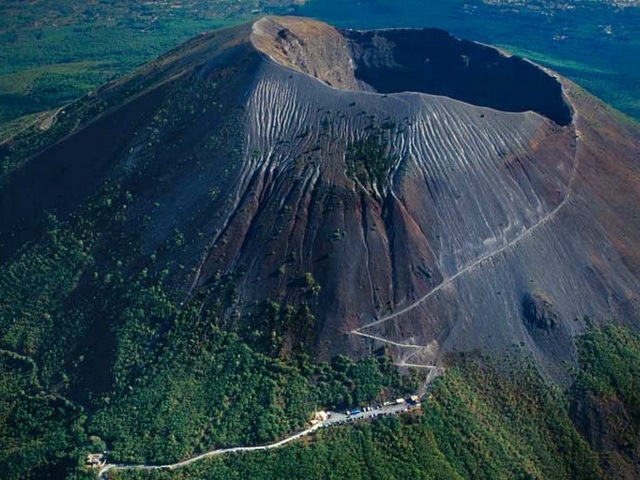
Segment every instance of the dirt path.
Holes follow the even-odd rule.
[[[280,441],[265,445],[249,447],[237,447],[222,449],[216,449],[177,463],[162,465],[147,465],[109,464],[105,466],[99,471],[98,480],[106,480],[106,473],[111,470],[172,470],[180,468],[210,457],[234,453],[268,450],[278,448],[311,433],[325,424],[317,424],[309,428],[294,434]]]
[[[491,259],[516,245],[522,240],[547,223],[554,218],[558,213],[569,201],[578,166],[579,134],[575,127],[577,117],[574,116],[574,125],[576,144],[573,157],[573,163],[572,170],[564,197],[558,205],[546,215],[537,222],[514,238],[509,242],[501,247],[480,257],[453,275],[447,278],[426,294],[418,299],[413,303],[391,314],[351,331],[350,333],[371,338],[394,345],[411,347],[411,345],[404,345],[363,333],[361,330],[375,326],[395,318],[412,310],[424,302],[433,295],[445,288],[459,278],[477,267],[481,264]]]
[[[269,450],[278,448],[297,440],[321,428],[350,422],[374,419],[381,415],[394,415],[408,411],[411,407],[405,403],[396,403],[364,409],[359,413],[349,414],[334,412],[324,421],[279,441],[265,445],[248,447],[236,447],[221,449],[215,449],[183,461],[165,465],[129,464],[108,464],[102,467],[98,474],[98,480],[107,480],[107,472],[114,470],[173,470],[184,467],[207,458],[229,454]],[[426,386],[431,379],[435,378],[435,369],[427,376],[427,382],[419,395],[423,397]]]

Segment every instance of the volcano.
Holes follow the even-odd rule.
[[[83,209],[93,194],[115,184],[129,197],[123,222],[137,256],[154,254],[177,298],[187,299],[206,288],[221,274],[233,272],[240,306],[271,299],[292,305],[307,303],[318,321],[305,339],[305,348],[321,359],[341,353],[362,357],[378,347],[387,347],[399,366],[434,366],[452,352],[523,349],[550,371],[575,359],[573,338],[589,325],[615,320],[638,329],[640,322],[640,128],[569,81],[526,60],[477,43],[461,40],[437,29],[364,31],[340,30],[314,20],[291,17],[266,17],[252,24],[201,35],[52,116],[39,130],[17,137],[0,147],[3,169],[0,185],[0,261],[5,262],[41,233],[46,212],[65,219]],[[294,344],[299,333],[295,325],[286,334]]]

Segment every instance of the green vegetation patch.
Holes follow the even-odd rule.
[[[84,415],[81,409],[64,399],[44,392],[38,381],[36,365],[31,359],[0,349],[0,463],[2,467],[2,477],[9,480],[76,478],[87,478],[80,467],[84,452],[89,450],[84,433]]]
[[[155,253],[145,257],[131,245],[132,236],[123,230],[125,207],[132,201],[131,194],[106,186],[82,211],[64,221],[49,215],[44,234],[0,268],[0,345],[25,363],[34,398],[10,392],[27,392],[17,377],[6,376],[7,412],[3,412],[2,428],[7,439],[6,469],[18,472],[14,478],[47,478],[66,478],[82,462],[93,438],[101,439],[94,451],[108,448],[110,461],[159,463],[174,462],[214,448],[272,442],[306,426],[315,410],[326,408],[345,408],[412,392],[417,388],[416,376],[401,376],[385,353],[357,362],[339,356],[330,363],[314,363],[301,351],[285,354],[269,348],[272,332],[296,328],[297,322],[316,324],[309,303],[295,308],[268,302],[249,312],[250,323],[243,320],[244,305],[238,303],[234,274],[216,276],[219,280],[197,292],[183,305],[173,299],[165,280],[171,266],[158,260]],[[26,412],[13,421],[12,413],[31,406],[44,416],[41,435],[53,435],[57,439],[33,454],[31,438],[20,432],[20,422],[26,422]],[[299,278],[301,294],[311,301],[319,286],[309,274]],[[48,458],[65,458],[64,469]],[[253,330],[266,332],[266,338],[251,336]],[[28,460],[36,454],[47,460]],[[61,399],[60,395],[75,399],[74,403]],[[43,399],[56,400],[52,408]],[[175,248],[171,238],[165,248]]]
[[[70,337],[77,337],[79,327],[75,322],[76,318],[68,308],[66,301],[74,292],[82,275],[94,261],[90,253],[92,241],[90,233],[79,235],[62,226],[55,216],[50,215],[47,219],[49,227],[39,243],[27,246],[0,270],[0,347],[33,357],[42,363],[41,376],[51,384],[66,380],[63,366]],[[49,365],[56,366],[50,370]]]
[[[607,399],[619,399],[631,408],[635,420],[640,422],[640,337],[629,329],[612,326],[608,326],[600,329],[595,329],[582,337],[579,345],[581,373],[575,387],[588,390],[601,397]]]
[[[362,140],[357,140],[348,145],[345,154],[346,172],[348,176],[356,181],[369,192],[379,197],[383,195],[388,183],[388,176],[396,160],[392,151],[390,132],[394,126],[384,129],[376,129]]]
[[[577,426],[589,440],[595,450],[599,452],[602,466],[609,478],[634,478],[640,475],[639,459],[640,451],[640,336],[628,329],[614,326],[593,329],[578,342],[580,357],[580,369],[577,380],[572,390],[571,412]]]

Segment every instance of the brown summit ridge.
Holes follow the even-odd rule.
[[[359,90],[357,81],[354,75],[354,68],[348,43],[340,32],[328,24],[310,19],[288,16],[290,17],[265,17],[257,21],[253,25],[251,40],[256,48],[277,62],[287,67],[292,68],[312,76],[335,88],[351,90]]]

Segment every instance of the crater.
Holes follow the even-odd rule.
[[[536,65],[520,57],[504,55],[496,48],[457,38],[440,29],[395,29],[371,31],[339,30],[319,21],[297,17],[265,17],[254,23],[251,38],[254,47],[280,64],[312,76],[332,87],[344,90],[367,90],[385,94],[405,92],[417,92],[444,96],[475,105],[507,112],[535,112],[562,126],[572,122],[572,111],[564,99],[560,82]]]
[[[348,42],[355,68],[355,78],[369,88],[383,94],[411,91],[445,96],[479,106],[510,112],[534,111],[563,126],[568,125],[572,119],[571,110],[564,100],[561,85],[557,80],[535,65],[519,57],[502,55],[497,49],[469,41],[457,39],[444,31],[436,29],[361,31],[341,30]]]

